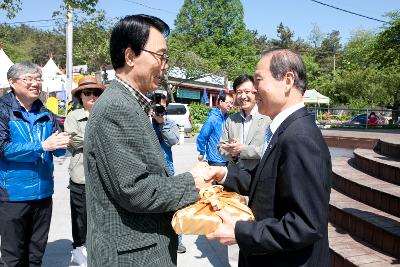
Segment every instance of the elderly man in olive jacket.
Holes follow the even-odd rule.
[[[176,266],[178,239],[171,226],[171,220],[174,211],[196,201],[198,197],[197,189],[205,185],[203,179],[205,172],[204,163],[197,165],[189,172],[174,176],[170,176],[170,171],[153,128],[148,113],[151,104],[144,95],[160,86],[160,80],[167,67],[166,42],[164,37],[169,31],[168,26],[158,18],[145,15],[136,15],[123,18],[113,29],[110,41],[111,60],[116,71],[116,77],[94,105],[87,125],[84,148],[84,160],[87,192],[88,226],[87,248],[88,252],[88,266]]]

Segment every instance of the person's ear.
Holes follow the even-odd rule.
[[[294,84],[295,77],[293,72],[287,72],[285,75],[284,79],[285,85],[285,93],[288,93],[293,86]]]
[[[15,84],[17,81],[18,80],[9,79],[8,81],[11,88],[15,88]]]
[[[125,49],[125,60],[126,64],[130,67],[133,67],[135,63],[136,56],[133,50],[129,47]]]

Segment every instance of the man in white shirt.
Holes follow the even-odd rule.
[[[249,196],[249,205],[255,216],[256,221],[234,221],[225,211],[217,211],[223,222],[219,228],[207,237],[227,245],[238,244],[240,249],[239,256],[239,266],[259,266],[260,262],[270,266],[298,266],[309,267],[318,266],[325,267],[329,266],[329,249],[327,228],[330,188],[331,160],[328,148],[319,130],[302,102],[302,97],[307,87],[307,81],[304,65],[299,55],[288,49],[279,49],[266,52],[258,63],[255,76],[259,113],[272,117],[272,122],[268,128],[265,137],[264,154],[257,168],[250,170],[243,170],[235,166],[223,167],[210,167],[209,175],[213,180],[223,184],[227,189]]]
[[[241,112],[233,114],[227,119],[218,147],[219,152],[225,159],[229,160],[229,164],[236,164],[241,168],[247,168],[252,169],[259,163],[261,156],[266,130],[271,121],[269,117],[259,114],[256,102],[256,92],[254,88],[254,78],[249,75],[241,75],[234,80],[233,84],[233,88],[236,94],[236,100],[240,107]]]

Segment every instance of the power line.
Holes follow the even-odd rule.
[[[314,0],[310,0],[310,1],[326,6],[339,10],[345,12],[362,17],[372,20],[373,20],[384,23],[388,23],[389,22],[385,21],[374,18],[357,13],[347,10],[336,7],[319,1]]]
[[[18,24],[34,23],[39,22],[46,22],[58,20],[60,19],[48,19],[46,20],[36,20],[26,21],[18,22],[2,23],[3,24],[9,25]]]
[[[178,13],[170,11],[163,9],[151,7],[141,3],[134,1],[128,0],[124,0],[124,1],[135,4],[140,5],[147,8],[155,10],[161,11],[172,14],[176,15]]]

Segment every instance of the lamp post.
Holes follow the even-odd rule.
[[[65,115],[67,115],[69,101],[71,100],[70,97],[71,92],[72,88],[73,74],[72,70],[73,64],[73,9],[68,3],[67,5],[67,13],[66,34],[66,92]]]

